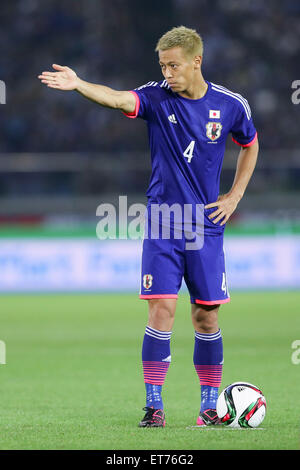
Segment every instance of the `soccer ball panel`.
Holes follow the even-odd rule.
[[[219,418],[224,418],[227,413],[228,413],[228,409],[224,394],[225,394],[225,390],[223,390],[220,395],[217,401],[217,407],[216,405],[217,413]]]
[[[248,421],[248,425],[253,428],[258,427],[264,419],[266,411],[266,407],[267,406],[263,405],[261,407],[257,409],[253,415],[252,415]]]
[[[246,382],[235,382],[224,389],[219,396],[217,403],[217,413],[222,422],[230,427],[236,428],[247,427],[257,427],[264,419],[266,408],[266,401],[260,389],[254,385]]]

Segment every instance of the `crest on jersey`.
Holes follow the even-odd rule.
[[[222,128],[222,124],[219,122],[208,122],[206,125],[206,134],[208,138],[212,141],[214,141],[218,139],[220,137]]]
[[[144,288],[148,290],[149,289],[152,287],[153,276],[150,274],[145,274],[143,277],[143,284]]]

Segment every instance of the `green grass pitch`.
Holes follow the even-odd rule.
[[[147,303],[133,294],[73,295],[1,295],[1,339],[6,345],[6,365],[0,365],[0,449],[104,449],[108,450],[139,449],[299,449],[299,390],[300,366],[292,363],[292,341],[300,339],[299,318],[300,293],[293,292],[232,293],[232,301],[220,308],[220,321],[224,342],[224,367],[222,387],[238,380],[249,381],[262,388],[267,400],[267,415],[260,428],[235,430],[224,427],[194,429],[200,402],[200,389],[192,361],[194,336],[190,318],[189,298],[183,292],[179,298],[171,345],[172,361],[163,391],[167,423],[165,429],[139,429],[137,425],[142,416],[145,396],[141,364],[141,345],[147,317]]]

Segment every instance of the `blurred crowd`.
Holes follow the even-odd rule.
[[[117,152],[146,150],[148,146],[145,123],[130,120],[112,110],[101,108],[74,92],[62,92],[44,87],[36,77],[44,70],[51,70],[51,63],[71,66],[82,79],[120,89],[131,89],[151,80],[161,80],[161,74],[154,49],[158,38],[171,27],[183,25],[197,29],[204,41],[203,75],[207,80],[221,84],[245,96],[250,102],[262,149],[297,149],[299,145],[299,119],[300,107],[291,102],[292,82],[300,77],[299,63],[300,41],[300,2],[293,0],[242,0],[152,0],[148,2],[136,0],[60,0],[2,0],[1,5],[1,20],[0,37],[2,48],[0,59],[0,79],[6,83],[7,104],[1,105],[0,122],[0,152]],[[287,150],[286,157],[288,164],[289,154]]]

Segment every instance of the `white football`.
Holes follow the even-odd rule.
[[[262,422],[265,416],[266,410],[266,400],[261,390],[254,385],[246,382],[235,382],[224,389],[219,396],[217,402],[217,413],[222,423],[234,428],[254,428],[259,426]]]

